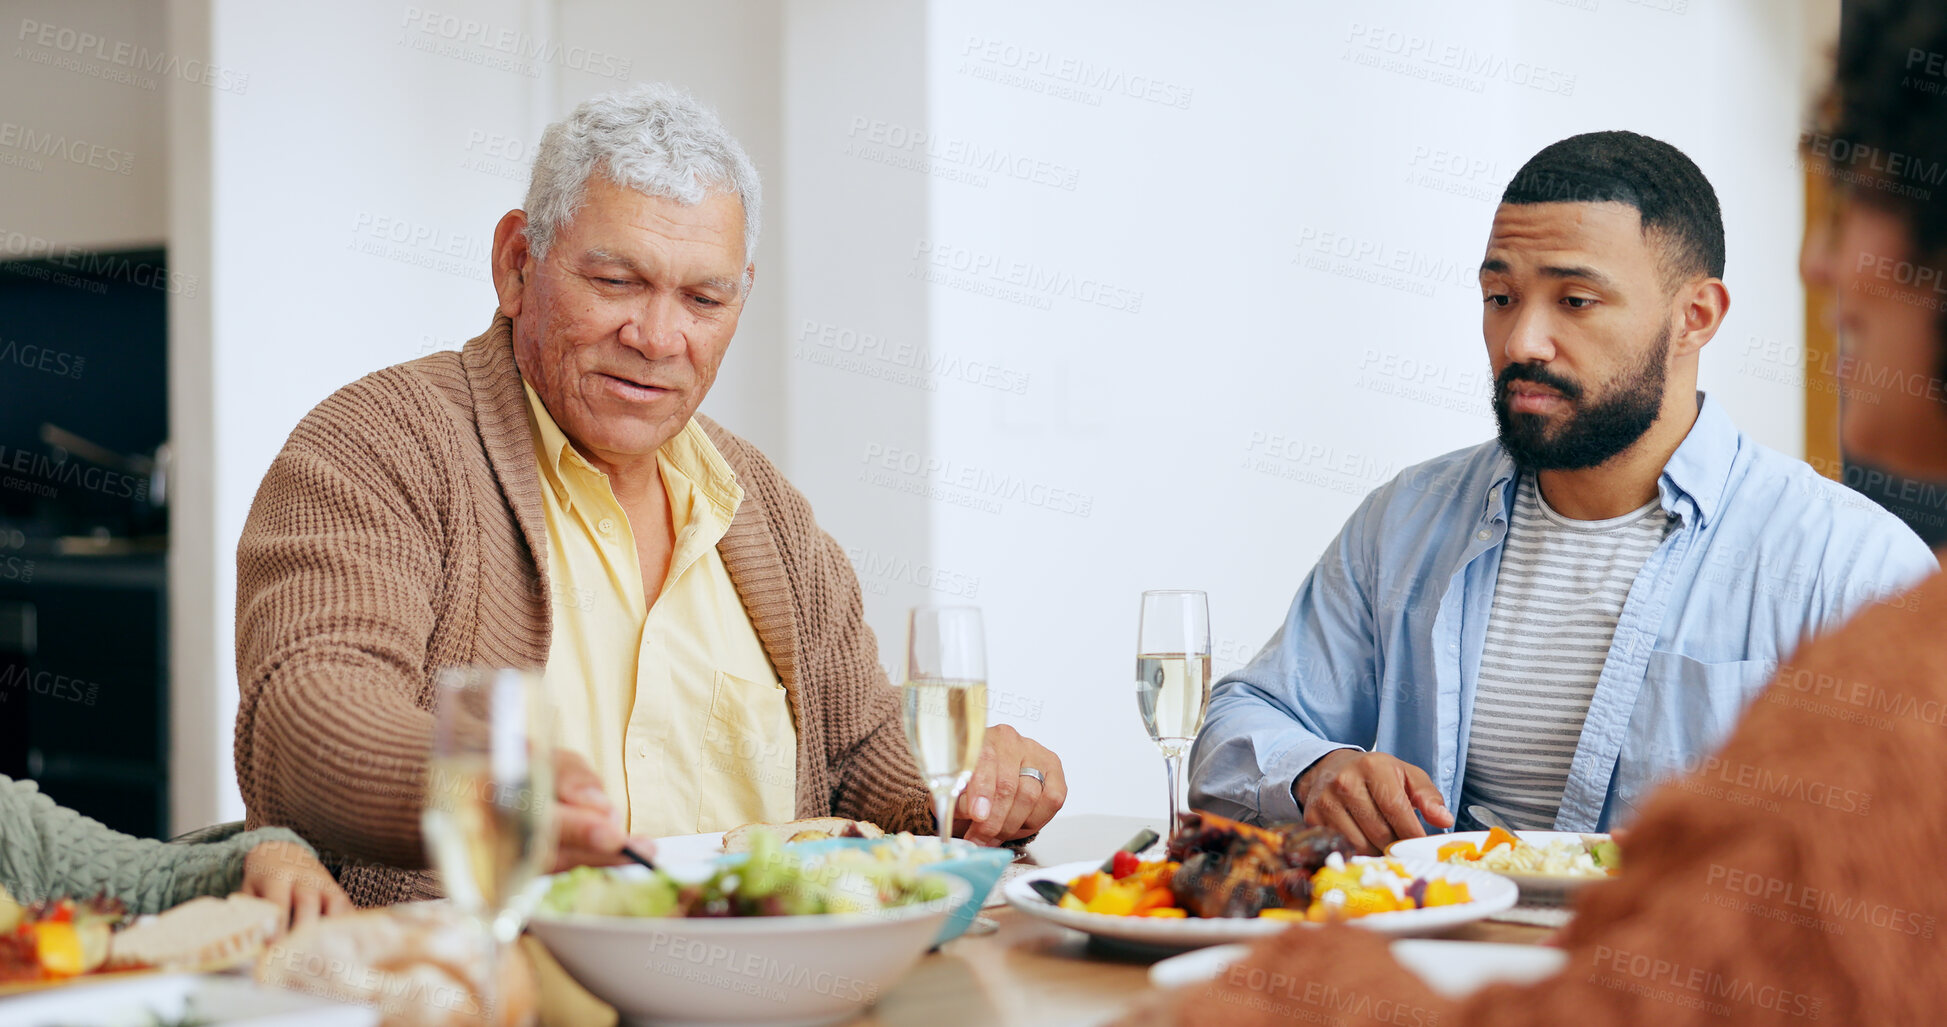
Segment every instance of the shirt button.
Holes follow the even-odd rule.
[[[1491,538],[1491,532],[1485,528],[1477,532],[1476,538],[1482,541],[1486,541]]]
[[[604,518],[598,523],[598,528],[601,533],[605,535],[613,535],[615,527],[615,522],[609,518]]]

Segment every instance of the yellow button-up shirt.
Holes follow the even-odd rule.
[[[531,387],[526,388],[546,518],[553,632],[544,683],[554,705],[555,744],[588,758],[612,800],[625,808],[628,831],[660,835],[719,831],[754,821],[783,822],[795,816],[796,736],[785,692],[716,548],[744,496],[731,468],[694,420],[656,453],[676,539],[660,594],[649,604],[628,519],[605,476],[575,450]]]

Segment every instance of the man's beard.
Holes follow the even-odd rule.
[[[1635,444],[1658,419],[1665,392],[1667,352],[1672,333],[1667,324],[1640,365],[1616,379],[1603,397],[1585,408],[1578,405],[1585,391],[1581,385],[1551,373],[1542,364],[1511,364],[1497,377],[1494,405],[1501,443],[1519,467],[1528,470],[1577,470],[1598,466]],[[1514,381],[1529,381],[1555,389],[1571,406],[1557,430],[1548,431],[1549,420],[1537,414],[1511,412],[1509,386]]]

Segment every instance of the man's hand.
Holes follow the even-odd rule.
[[[1066,785],[1060,759],[1053,752],[1004,724],[987,728],[976,770],[958,800],[955,832],[978,845],[992,846],[1036,833],[1058,812],[1066,798]],[[1025,769],[1039,770],[1045,779],[1041,781],[1021,772]]]
[[[554,768],[556,797],[557,849],[553,871],[558,872],[582,865],[616,865],[629,861],[622,851],[625,841],[645,858],[653,855],[653,844],[646,838],[625,839],[622,827],[622,815],[605,794],[600,778],[584,758],[573,752],[559,750],[555,753]]]
[[[1334,827],[1362,852],[1376,855],[1397,839],[1423,837],[1425,833],[1415,810],[1437,827],[1451,827],[1455,820],[1429,776],[1419,768],[1384,753],[1339,748],[1319,759],[1293,782],[1293,795],[1302,807],[1307,825]]]
[[[246,854],[239,893],[266,899],[283,910],[283,929],[291,930],[326,916],[352,911],[352,904],[326,868],[303,847],[289,842],[272,841],[257,845]]]

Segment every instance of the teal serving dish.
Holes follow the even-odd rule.
[[[988,896],[1001,877],[1005,868],[1018,857],[1012,849],[981,847],[959,839],[949,843],[947,859],[923,865],[925,870],[943,872],[966,881],[970,887],[969,899],[951,911],[934,942],[935,946],[942,945],[964,933],[973,923]],[[800,855],[812,855],[844,849],[869,850],[894,843],[893,839],[836,838],[790,844],[786,848]]]

